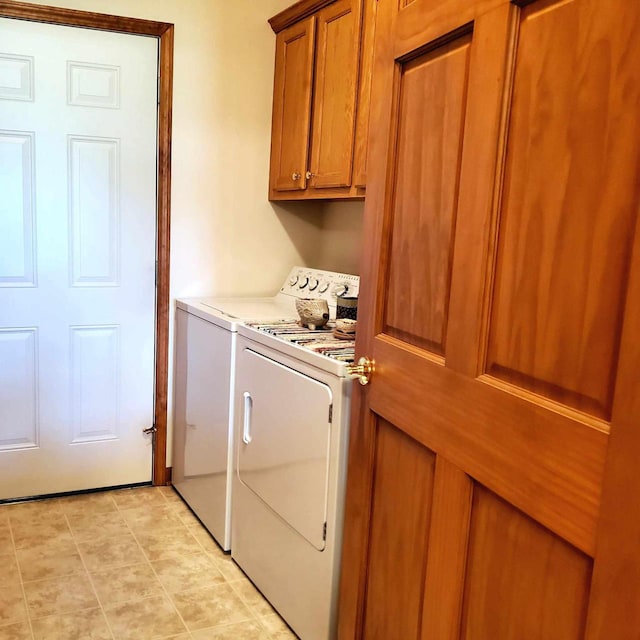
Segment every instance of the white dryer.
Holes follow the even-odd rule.
[[[330,328],[317,331],[304,330],[294,322],[250,322],[238,328],[235,394],[235,431],[236,447],[232,513],[232,556],[270,602],[302,640],[327,640],[335,637],[347,459],[349,411],[352,381],[347,372],[347,364],[353,360],[355,343],[334,339]],[[345,284],[352,295],[357,295],[358,278],[343,275],[326,292],[333,318],[335,314],[335,292],[343,292]]]

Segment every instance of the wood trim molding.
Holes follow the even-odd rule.
[[[276,34],[288,27],[294,24],[300,20],[306,18],[321,9],[337,0],[300,0],[271,18],[268,21],[273,30]]]
[[[55,7],[11,0],[0,0],[0,17],[20,19],[37,22],[43,22],[67,26],[74,26],[142,35],[161,36],[168,30],[173,28],[173,24],[147,20]]]
[[[169,317],[170,221],[171,201],[171,152],[174,30],[173,24],[34,4],[9,0],[0,0],[0,17],[117,32],[159,37],[159,87],[157,221],[157,282],[156,286],[155,387],[154,420],[156,429],[153,458],[153,483],[158,486],[167,484],[169,476],[166,464],[167,422]]]
[[[156,427],[154,447],[153,478],[154,484],[161,485],[169,484],[166,463],[167,439],[167,409],[169,364],[170,251],[171,175],[172,110],[174,29],[172,26],[160,36],[159,72],[158,159],[157,241],[156,324],[156,345],[155,406],[154,422]]]

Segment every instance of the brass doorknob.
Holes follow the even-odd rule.
[[[375,370],[375,361],[365,357],[361,357],[356,364],[347,365],[347,373],[352,377],[358,379],[359,383],[364,386],[369,383],[371,376]]]

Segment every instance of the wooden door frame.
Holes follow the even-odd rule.
[[[0,0],[0,17],[67,26],[72,26],[137,35],[154,36],[159,39],[159,93],[157,149],[156,256],[157,264],[155,326],[154,436],[153,459],[153,484],[158,485],[168,484],[169,472],[166,466],[168,374],[170,230],[171,180],[171,150],[174,24],[28,3],[11,0]]]

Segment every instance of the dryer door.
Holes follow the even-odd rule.
[[[318,550],[324,550],[327,501],[330,429],[331,389],[326,385],[245,347],[240,354],[238,365],[237,390],[242,402],[238,417],[238,477],[242,483]]]

